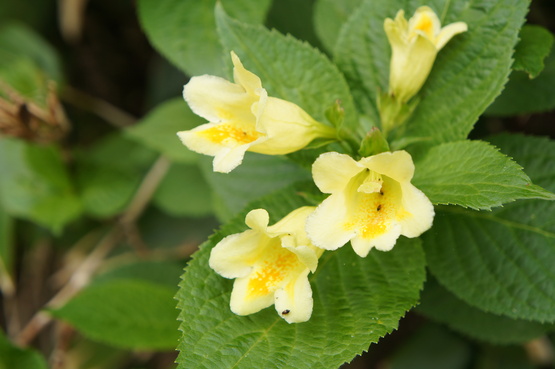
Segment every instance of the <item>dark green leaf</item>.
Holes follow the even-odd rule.
[[[118,279],[111,282],[92,285],[84,290],[62,307],[56,310],[52,310],[51,314],[70,323],[79,331],[89,338],[123,348],[160,350],[176,348],[178,337],[175,304],[174,298],[175,290],[164,286],[143,281]]]
[[[516,71],[511,74],[510,79],[503,92],[486,111],[486,115],[501,116],[507,116],[547,111],[555,108],[555,90],[553,87],[555,84],[555,48],[545,60],[545,67],[538,77],[531,80],[525,72]]]
[[[210,215],[212,212],[212,199],[210,189],[199,168],[197,165],[179,164],[172,164],[168,172],[162,181],[153,198],[153,202],[162,209],[173,215],[198,217]]]
[[[350,247],[344,247],[338,251],[325,253],[320,260],[317,272],[311,278],[314,302],[312,318],[306,323],[288,324],[277,315],[273,307],[246,317],[235,316],[229,309],[229,297],[232,283],[213,272],[208,266],[209,253],[214,244],[225,235],[245,230],[244,212],[202,246],[186,269],[177,297],[179,301],[181,327],[183,338],[180,344],[179,368],[281,368],[336,368],[368,348],[369,344],[396,328],[399,320],[417,300],[425,276],[423,255],[417,239],[401,239],[392,251],[384,253],[374,250],[365,258],[357,257]],[[249,208],[265,208],[269,210],[273,222],[305,203],[299,192],[305,191],[300,187],[294,187],[252,204]]]
[[[329,0],[316,0],[314,7],[314,23],[316,32],[322,42],[328,51],[332,52],[333,50],[342,25],[346,22],[351,14],[363,0],[345,0],[341,1]]]
[[[433,230],[423,235],[427,259],[431,271],[441,284],[459,298],[471,305],[485,311],[514,318],[546,322],[555,321],[555,232],[555,202],[534,200],[528,200],[509,204],[502,208],[488,213],[465,210],[453,207],[437,209]],[[532,179],[549,190],[555,190],[555,142],[546,139],[506,135],[491,140],[525,166]]]
[[[543,325],[539,323],[505,317],[484,312],[467,304],[450,293],[438,284],[437,280],[433,279],[426,282],[417,311],[422,313],[431,319],[445,324],[453,329],[471,337],[484,341],[496,344],[517,344],[526,342],[543,335],[548,331],[553,329],[553,325]]]
[[[544,67],[544,60],[549,54],[553,44],[554,38],[552,34],[546,29],[540,26],[530,25],[526,25],[521,29],[520,36],[520,40],[516,47],[514,56],[515,60],[513,66],[513,70],[523,71],[527,73],[531,79],[537,77]]]
[[[38,223],[55,231],[59,231],[67,223],[79,216],[81,211],[81,205],[75,193],[59,151],[53,146],[44,147],[30,144],[16,139],[1,138],[0,143],[0,167],[2,171],[0,178],[0,197],[6,210],[10,215],[22,217]]]
[[[427,195],[434,204],[453,204],[476,209],[489,209],[518,199],[535,198],[555,200],[555,195],[531,183],[530,178],[523,172],[521,167],[488,143],[477,141],[460,141],[442,144],[432,148],[424,158],[416,164],[415,176],[413,183]]]
[[[44,358],[38,353],[33,350],[20,348],[15,346],[0,332],[0,369],[47,369],[48,367]]]
[[[139,18],[142,26],[150,41],[159,51],[173,63],[189,75],[211,74],[216,75],[223,75],[222,49],[217,37],[214,13],[215,0],[202,1],[194,0],[140,0],[138,4]],[[267,10],[270,5],[270,0],[222,0],[223,4],[229,12],[239,19],[249,22],[262,23]]]
[[[185,264],[175,261],[136,260],[136,261],[128,262],[114,266],[110,265],[107,267],[110,268],[94,278],[92,284],[111,283],[122,280],[133,280],[147,282],[174,289],[178,284]]]

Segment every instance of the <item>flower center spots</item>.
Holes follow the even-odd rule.
[[[293,269],[298,265],[298,259],[296,255],[286,249],[277,250],[275,257],[262,263],[258,267],[249,280],[247,296],[255,297],[264,296],[275,291],[288,276]]]
[[[383,234],[389,231],[390,227],[396,220],[398,211],[401,209],[401,194],[398,188],[398,184],[390,178],[382,176],[369,170],[369,172],[364,172],[364,177],[356,176],[354,185],[357,189],[350,204],[349,214],[352,214],[348,222],[344,223],[344,227],[349,230],[356,229],[361,237],[370,239]]]
[[[252,142],[259,138],[262,134],[252,129],[248,129],[230,124],[220,124],[198,133],[204,136],[214,143],[233,146],[247,144]]]

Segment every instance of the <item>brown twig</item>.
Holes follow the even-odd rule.
[[[114,225],[110,231],[103,237],[92,252],[79,266],[68,281],[45,306],[45,308],[57,308],[64,305],[68,301],[78,292],[89,283],[94,273],[98,268],[109,253],[122,239],[124,234],[123,230],[126,225],[133,224],[141,214],[152,197],[156,189],[167,172],[170,163],[165,157],[160,157],[153,165],[144,178],[135,195],[126,210],[122,215],[120,224]],[[52,319],[51,315],[42,310],[35,314],[27,324],[16,337],[15,342],[21,346],[27,346],[42,330]]]

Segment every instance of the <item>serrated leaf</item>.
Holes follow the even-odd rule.
[[[47,369],[48,367],[44,358],[37,352],[30,349],[23,349],[14,345],[0,332],[0,369]]]
[[[544,67],[544,60],[550,52],[554,41],[553,35],[546,29],[540,26],[530,25],[525,25],[520,32],[520,40],[515,49],[513,69],[526,72],[530,79],[537,77]]]
[[[16,139],[0,138],[0,167],[2,171],[0,178],[0,196],[6,210],[10,215],[25,218],[47,227],[56,232],[61,230],[64,225],[78,217],[81,212],[81,205],[76,195],[59,151],[54,146],[37,146]]]
[[[476,209],[487,209],[520,199],[538,198],[542,199],[555,200],[555,195],[531,183],[530,178],[523,172],[521,167],[488,143],[480,141],[458,141],[439,145],[432,148],[422,160],[418,161],[413,183],[427,195],[434,204],[453,204]]]
[[[431,319],[445,324],[452,329],[474,338],[495,344],[520,344],[541,336],[553,329],[553,325],[543,325],[539,323],[525,320],[514,319],[485,312],[469,305],[455,296],[439,285],[435,279],[428,279],[425,285],[417,311]]]
[[[180,164],[172,164],[168,172],[160,184],[153,197],[153,201],[158,207],[171,214],[178,216],[186,216],[197,217],[206,216],[212,213],[212,202],[211,193],[208,184],[204,178],[198,165]]]
[[[454,141],[466,138],[479,116],[501,91],[511,70],[513,48],[517,40],[518,33],[527,11],[528,2],[517,0],[479,0],[471,2],[440,0],[425,1],[417,0],[366,0],[342,28],[334,54],[339,67],[345,73],[360,111],[365,113],[374,124],[378,123],[377,97],[380,91],[387,91],[390,49],[383,27],[385,17],[393,18],[399,9],[404,9],[407,16],[411,15],[419,5],[428,5],[438,13],[443,25],[462,20],[468,24],[468,31],[452,39],[439,53],[429,77],[419,94],[421,100],[413,115],[406,123],[407,128],[404,137],[431,137],[431,143]]]
[[[315,119],[321,122],[325,122],[325,111],[338,100],[345,111],[345,118],[343,124],[340,128],[340,134],[346,139],[351,139],[357,142],[362,135],[358,125],[357,116],[349,88],[343,76],[332,62],[318,50],[289,36],[284,36],[275,31],[271,31],[261,26],[248,25],[232,19],[226,14],[221,6],[216,6],[216,20],[220,39],[226,50],[233,51],[240,57],[246,68],[261,78],[263,87],[267,89],[269,95],[293,102],[301,107]]]
[[[131,140],[120,133],[115,133],[104,138],[93,146],[81,151],[76,152],[76,164],[77,182],[80,195],[85,211],[92,216],[101,218],[112,216],[122,211],[131,199],[132,195],[138,187],[144,175],[155,159],[156,154],[145,147]],[[114,160],[114,158],[125,158],[125,160]]]
[[[115,281],[90,286],[81,292],[65,305],[58,309],[50,311],[53,316],[68,322],[87,337],[122,348],[159,350],[175,348],[178,338],[175,304],[173,297],[175,292],[173,289],[139,280],[113,280]]]
[[[279,156],[268,156],[249,152],[240,166],[230,173],[226,174],[213,172],[211,159],[206,158],[200,162],[202,170],[207,181],[219,200],[222,208],[219,215],[227,214],[224,219],[229,219],[240,211],[249,203],[262,196],[290,185],[294,182],[311,179],[310,173],[297,165]]]
[[[194,128],[199,125],[204,124],[205,120],[192,113],[188,106],[182,98],[176,98],[161,104],[153,110],[137,124],[127,129],[125,133],[130,137],[153,150],[157,151],[173,161],[185,163],[192,163],[196,162],[198,155],[185,147],[181,142],[177,136],[177,132]]]
[[[545,61],[545,67],[538,77],[531,80],[525,72],[516,71],[511,74],[510,79],[502,93],[485,112],[487,115],[498,116],[508,116],[548,111],[555,108],[555,91],[553,87],[555,84],[555,50],[554,48]]]
[[[216,0],[201,1],[193,0],[140,0],[138,4],[139,19],[143,28],[151,43],[156,47],[158,51],[186,73],[190,75],[210,74],[215,75],[223,75],[223,68],[222,49],[217,36],[214,15],[214,8]],[[244,21],[262,24],[271,0],[222,0],[225,6],[231,14]]]
[[[274,308],[270,307],[258,313],[244,317],[234,315],[228,308],[232,282],[219,276],[208,267],[210,248],[225,235],[243,231],[245,211],[204,244],[186,269],[177,297],[179,302],[181,326],[183,338],[179,346],[180,354],[178,358],[179,368],[281,368],[336,368],[344,362],[350,360],[384,335],[397,327],[398,321],[417,300],[424,277],[424,259],[417,239],[401,239],[391,252],[372,251],[367,258],[360,258],[347,246],[338,251],[325,253],[320,260],[317,272],[311,279],[314,302],[312,318],[306,323],[288,324],[277,315]],[[298,194],[303,188],[293,187],[250,205],[249,208],[268,208],[273,223],[293,209],[305,204],[303,197]]]
[[[361,4],[362,0],[345,0],[341,1],[327,0],[316,0],[314,6],[314,24],[316,32],[321,41],[328,51],[333,51],[337,39],[342,25],[346,22],[353,11]]]
[[[546,322],[555,321],[555,228],[555,202],[534,200],[511,203],[489,213],[470,211],[454,207],[438,209],[434,222],[434,230],[423,235],[427,260],[431,271],[441,284],[459,298],[471,305],[485,311],[514,318]],[[526,167],[532,179],[549,190],[555,190],[555,142],[545,139],[508,135],[491,140]]]
[[[471,349],[469,344],[449,331],[433,324],[427,324],[422,327],[413,334],[395,353],[389,365],[390,369],[461,369],[468,368],[468,364],[471,356]]]

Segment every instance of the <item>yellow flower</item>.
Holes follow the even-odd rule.
[[[315,207],[302,207],[292,212],[273,226],[268,226],[269,220],[268,212],[263,209],[253,210],[247,214],[245,222],[251,229],[241,233],[228,236],[221,240],[212,250],[209,261],[210,267],[225,278],[235,278],[230,304],[231,310],[237,315],[249,315],[274,304],[278,314],[289,323],[297,323],[307,321],[311,316],[313,304],[311,288],[308,279],[308,273],[315,270],[323,250],[313,246],[307,237],[304,229],[307,216],[313,211]]]
[[[350,241],[355,252],[361,257],[365,257],[372,247],[385,251],[391,250],[399,236],[403,235],[410,238],[417,237],[431,227],[434,215],[433,205],[425,195],[410,183],[414,172],[414,166],[411,156],[405,151],[397,151],[383,153],[362,159],[358,162],[346,155],[334,152],[324,153],[313,163],[313,177],[316,184],[322,192],[332,194],[322,202],[307,220],[306,230],[314,245],[329,250],[335,250]]]
[[[190,150],[215,157],[213,163],[214,171],[228,173],[240,164],[246,151],[250,151],[270,155],[278,155],[287,154],[302,149],[317,137],[334,138],[336,134],[334,129],[316,121],[297,105],[287,101],[268,96],[258,76],[245,69],[236,54],[232,52],[231,55],[234,66],[234,83],[216,76],[206,75],[194,77],[184,87],[183,96],[194,113],[210,121],[192,130],[179,132],[178,135],[182,141]]]
[[[467,25],[463,22],[452,23],[442,28],[439,19],[432,9],[426,6],[422,6],[417,9],[414,15],[408,22],[404,17],[404,10],[399,10],[394,20],[387,18],[383,25],[392,49],[392,56],[390,66],[389,93],[402,102],[406,102],[418,92],[429,75],[437,54],[451,38],[457,34],[467,31]]]

